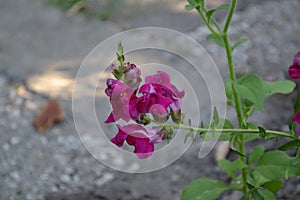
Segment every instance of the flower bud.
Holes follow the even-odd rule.
[[[126,85],[127,85],[133,89],[134,91],[137,90],[142,80],[140,76],[141,76],[141,72],[139,68],[138,68],[133,64],[129,64],[131,65],[126,66],[126,71],[124,73],[124,77]]]
[[[182,122],[182,118],[181,109],[180,109],[176,112],[175,112],[171,110],[171,117],[173,121],[173,122],[177,123],[181,123]]]

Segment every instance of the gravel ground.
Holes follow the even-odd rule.
[[[18,52],[10,54],[12,50],[7,51],[8,42],[0,42],[1,51],[10,55],[2,63],[8,70],[0,75],[0,130],[1,134],[0,147],[0,199],[12,199],[16,197],[24,197],[24,199],[99,199],[116,200],[153,199],[157,200],[178,199],[183,186],[198,177],[220,178],[227,181],[225,176],[216,166],[213,155],[208,156],[204,159],[198,159],[198,146],[194,145],[178,160],[170,166],[161,170],[147,174],[128,174],[114,171],[97,162],[85,149],[81,143],[75,129],[72,116],[71,103],[72,76],[77,68],[72,68],[70,76],[65,76],[63,80],[71,80],[64,86],[50,91],[38,89],[29,83],[50,80],[47,76],[43,79],[34,79],[28,75],[13,73],[21,70],[16,67],[9,68],[10,60],[24,51],[25,46]],[[299,50],[300,42],[300,16],[298,12],[300,8],[300,2],[295,0],[277,2],[269,1],[243,8],[235,15],[231,30],[233,40],[246,37],[251,41],[240,47],[240,51],[234,53],[237,69],[240,74],[253,72],[267,80],[279,80],[287,77],[286,71],[295,53]],[[291,106],[294,95],[285,96],[277,95],[268,101],[263,112],[256,113],[252,120],[260,123],[268,128],[286,130],[286,122],[290,117]],[[31,125],[31,121],[50,97],[56,97],[60,101],[66,116],[66,120],[49,130],[44,134],[38,134]],[[187,33],[200,42],[211,55],[219,67],[224,77],[228,76],[225,66],[224,52],[214,45],[204,40],[207,30],[203,27]],[[278,199],[299,199],[300,179],[294,178],[288,182],[278,194]],[[57,46],[40,53],[44,43],[38,45],[37,40],[32,47],[37,51],[27,51],[25,56],[20,59],[31,72],[35,69],[30,67],[30,60],[35,58],[35,52],[40,52],[39,58],[47,57],[50,50],[60,49],[60,41],[54,40]],[[74,31],[83,27],[99,27],[95,21],[86,25],[80,20],[71,25]],[[74,43],[87,31],[95,29],[84,28],[84,31],[71,36],[70,43]],[[221,199],[238,199],[240,193],[227,193]],[[277,141],[269,141],[265,143],[267,149],[272,149]],[[102,38],[120,30],[113,26]],[[65,54],[53,54],[51,58],[57,58],[68,55],[68,50],[64,50]],[[91,46],[78,51],[82,56]],[[23,45],[30,43],[26,38],[21,40]],[[67,20],[62,22],[61,27],[70,22]],[[62,15],[59,11],[52,10],[52,12]],[[232,111],[229,111],[229,117],[232,118]],[[45,36],[37,35],[42,40]],[[111,26],[104,23],[105,28]],[[94,37],[90,42],[98,40]],[[8,35],[1,35],[5,39]],[[70,49],[77,48],[71,45]],[[64,34],[72,34],[70,31]],[[171,62],[177,63],[177,59]],[[153,56],[157,56],[154,52]]]

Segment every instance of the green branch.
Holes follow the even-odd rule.
[[[179,125],[165,124],[161,124],[165,127],[173,128],[174,129],[187,130],[191,130],[195,132],[201,132],[220,133],[252,133],[254,134],[261,133],[261,131],[257,129],[216,129],[204,128],[200,128],[192,127],[180,124]],[[271,130],[266,130],[265,133],[266,134],[281,136],[291,138],[296,140],[300,140],[299,136],[298,136],[284,132],[277,131]]]

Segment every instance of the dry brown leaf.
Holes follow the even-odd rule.
[[[39,114],[36,117],[32,122],[32,123],[40,133],[43,133],[55,123],[61,122],[64,118],[64,115],[60,105],[58,101],[54,100],[50,100],[45,107],[43,107]]]

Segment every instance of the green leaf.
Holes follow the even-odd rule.
[[[265,94],[265,97],[268,97],[272,95],[280,93],[281,94],[287,94],[291,93],[294,89],[296,85],[295,83],[289,80],[286,80],[282,81],[272,82],[262,81],[262,82]]]
[[[299,148],[300,146],[300,140],[292,140],[294,141],[290,141],[283,145],[278,148],[278,150],[285,151]]]
[[[241,77],[237,82],[236,87],[238,94],[242,97],[252,102],[255,108],[259,110],[262,110],[265,97],[263,86],[261,79],[254,75],[248,75]]]
[[[223,182],[219,181],[212,180],[204,178],[201,178],[197,180],[192,182],[192,183],[185,187],[182,193],[181,200],[213,200],[217,199],[219,195],[220,195],[225,191],[230,189],[230,187]]]
[[[212,9],[208,11],[207,11],[206,15],[208,19],[209,22],[210,20],[210,19],[214,12],[219,10],[226,9],[227,9],[231,6],[228,4],[222,4],[218,6],[217,7]]]
[[[232,51],[233,51],[238,47],[247,42],[248,42],[248,39],[242,39],[238,41],[232,46]]]
[[[240,160],[236,160],[233,162],[231,162],[227,160],[219,160],[218,162],[218,166],[227,174],[233,179],[237,178],[236,177],[236,171],[240,169],[246,168],[248,166]]]
[[[222,37],[218,35],[214,34],[209,34],[206,38],[207,40],[215,42],[217,44],[222,47],[225,47],[225,43]]]
[[[253,123],[247,123],[247,128],[250,129],[255,129],[253,130],[257,129],[257,125]]]
[[[199,128],[205,128],[204,122],[202,120],[199,126]],[[198,132],[200,136],[206,133],[207,132],[201,131]]]
[[[194,5],[196,5],[197,4],[195,0],[187,0],[189,4]]]
[[[118,47],[118,51],[119,55],[123,55],[124,54],[123,47],[121,42],[119,42]]]
[[[263,154],[265,149],[264,148],[263,146],[259,146],[257,147],[253,150],[249,156],[249,165],[251,165],[258,161]]]
[[[244,136],[244,141],[247,142],[260,138],[260,135],[257,133],[245,133],[243,134]]]
[[[281,189],[282,185],[283,185],[281,180],[272,180],[274,181],[270,181],[263,184],[263,188],[264,187],[274,193],[275,193]]]
[[[265,128],[258,126],[259,133],[261,137],[265,139],[267,134],[266,135],[266,131]]]
[[[205,0],[196,0],[196,1],[200,7],[201,10],[203,11],[205,7]]]
[[[260,195],[261,195],[264,200],[276,200],[276,196],[270,191],[266,189],[262,189],[260,188],[257,190]]]
[[[255,171],[252,172],[253,178],[253,182],[256,187],[260,187],[261,186],[265,183],[270,181],[270,180],[263,176],[259,173]]]
[[[300,164],[300,146],[297,150],[297,154],[296,155],[290,162],[291,165],[296,165]]]
[[[264,200],[264,199],[258,191],[258,187],[257,189],[254,185],[247,183],[247,185],[250,190],[249,192],[250,192],[252,197],[254,198],[252,199],[259,200]]]
[[[261,157],[257,163],[255,170],[258,173],[264,177],[271,180],[277,180],[282,178],[286,178],[300,175],[300,163],[299,163],[295,165],[291,165],[290,162],[294,159],[290,157],[284,152],[280,151],[272,151],[264,154]]]
[[[291,121],[289,123],[289,127],[290,133],[294,135],[295,133],[296,128],[297,124],[295,122]]]
[[[218,128],[219,122],[219,117],[216,107],[214,107],[213,116],[211,124],[211,128],[214,129]]]
[[[189,10],[187,11],[194,9],[196,6],[197,5],[193,5],[189,4],[185,6],[185,10]]]

